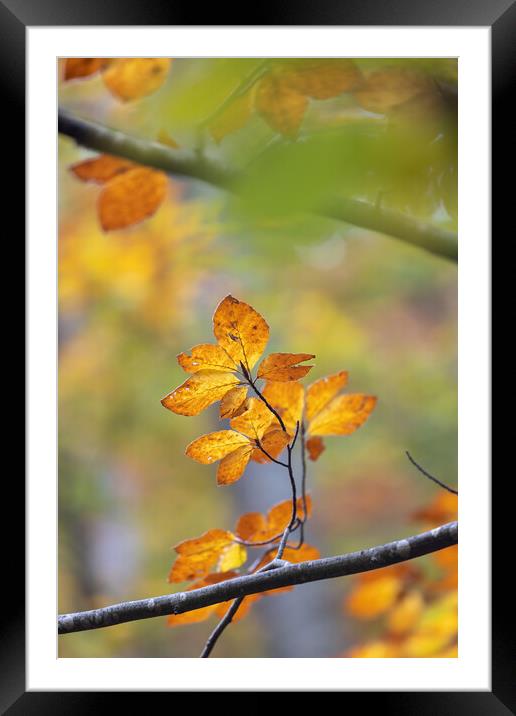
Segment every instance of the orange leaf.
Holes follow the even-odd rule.
[[[416,589],[409,592],[400,599],[389,614],[387,622],[389,633],[399,636],[409,632],[418,622],[424,610],[424,600],[420,591]]]
[[[262,400],[255,398],[249,398],[246,405],[247,409],[239,415],[233,418],[230,422],[231,428],[255,440],[261,440],[262,437],[274,418],[272,413]]]
[[[263,317],[249,305],[236,299],[229,294],[220,303],[213,315],[214,333],[219,344],[240,368],[241,363],[249,373],[265,349],[269,336],[269,327]]]
[[[104,187],[100,195],[98,207],[101,226],[106,231],[124,228],[134,225],[154,214],[165,198],[168,182],[166,174],[162,172],[142,167],[137,167],[112,178]]]
[[[280,429],[273,428],[268,430],[260,441],[260,444],[263,449],[255,448],[252,455],[252,459],[259,463],[266,463],[271,461],[268,455],[276,459],[277,459],[283,450],[290,441],[291,437],[288,433]]]
[[[315,358],[313,354],[306,354],[272,353],[262,361],[258,369],[257,377],[265,380],[274,381],[290,381],[297,380],[305,376],[313,366],[299,366],[296,364]]]
[[[189,444],[186,449],[186,454],[193,459],[202,464],[210,464],[222,459],[233,452],[244,446],[250,449],[249,440],[244,436],[232,430],[221,430],[223,431],[214,432],[201,436]]]
[[[458,496],[446,491],[439,493],[430,505],[414,513],[413,519],[427,523],[430,526],[436,526],[457,519],[458,503]]]
[[[362,86],[354,94],[355,98],[364,109],[377,113],[385,113],[421,93],[433,91],[434,87],[433,80],[429,76],[409,70],[392,69],[374,72],[369,75]]]
[[[318,437],[311,437],[307,440],[306,444],[306,448],[308,452],[309,458],[310,460],[315,461],[317,460],[325,449],[325,446],[322,438],[317,436]]]
[[[296,138],[308,104],[307,97],[294,89],[285,78],[281,70],[270,72],[261,79],[256,88],[255,101],[255,107],[271,128],[287,137]]]
[[[200,344],[192,348],[189,355],[186,353],[182,353],[177,356],[178,363],[187,373],[194,373],[201,370],[234,371],[237,367],[234,362],[220,346],[212,344]]]
[[[233,543],[233,536],[230,532],[218,529],[212,529],[197,538],[186,540],[174,546],[178,556],[168,576],[168,582],[178,582],[190,580],[205,576],[216,564],[225,548]]]
[[[220,116],[215,119],[210,125],[210,132],[216,143],[220,143],[224,137],[240,129],[246,125],[252,113],[252,106],[253,92],[250,91],[233,100]]]
[[[164,407],[178,414],[190,416],[197,415],[204,409],[223,397],[227,392],[238,384],[239,380],[233,373],[227,373],[216,370],[202,370],[195,373],[180,386],[164,397],[161,401]]]
[[[83,181],[89,181],[104,184],[114,177],[131,169],[137,166],[133,162],[107,154],[103,154],[98,156],[75,164],[69,168],[74,173],[76,177]]]
[[[239,517],[235,530],[235,533],[242,539],[246,541],[263,541],[255,538],[255,535],[267,531],[267,521],[264,515],[258,512],[250,512]]]
[[[334,398],[347,383],[348,379],[348,374],[345,370],[338,373],[322,378],[309,385],[306,391],[306,407],[305,411],[307,420],[310,421],[327,405],[332,398]]]
[[[347,435],[352,433],[362,425],[367,419],[374,408],[376,401],[375,397],[362,394],[348,394],[335,397],[310,423],[308,431],[312,435]]]
[[[282,75],[290,87],[302,94],[321,100],[334,97],[344,92],[356,89],[362,80],[362,75],[351,59],[311,59],[285,65]]]
[[[68,58],[65,63],[64,76],[64,81],[90,76],[105,68],[110,61],[108,58]]]
[[[113,95],[124,101],[134,100],[155,92],[164,82],[168,73],[172,60],[168,58],[120,58],[112,61],[103,75],[103,80]]]
[[[246,410],[246,406],[245,404],[247,393],[247,387],[235,387],[228,391],[223,397],[221,401],[219,414],[221,419],[236,417]]]
[[[217,484],[222,485],[226,485],[231,484],[240,479],[248,463],[252,453],[252,447],[248,445],[240,447],[236,450],[222,459],[218,468],[217,475]]]
[[[383,574],[382,576],[373,580],[359,583],[348,596],[346,603],[346,609],[348,613],[357,618],[366,620],[372,619],[385,613],[393,607],[403,587],[403,582],[396,574]]]
[[[260,513],[255,512],[242,515],[239,519],[235,528],[235,532],[239,537],[247,542],[263,542],[273,538],[282,533],[290,522],[292,514],[292,500],[285,500],[271,507],[266,517]],[[302,498],[298,498],[296,505],[297,509],[297,514],[300,518],[304,517],[303,503]],[[310,516],[312,504],[310,495],[306,495],[306,500],[307,516]]]
[[[288,382],[267,382],[262,394],[272,406],[280,415],[287,429],[293,431],[295,430],[297,422],[301,420],[304,400],[304,392],[303,387],[297,382],[292,381]]]

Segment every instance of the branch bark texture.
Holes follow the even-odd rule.
[[[118,604],[94,610],[60,615],[58,619],[58,634],[64,634],[101,628],[126,622],[173,614],[185,613],[200,608],[276,588],[345,576],[370,571],[413,559],[458,544],[458,522],[451,522],[426,532],[382,545],[359,551],[338,556],[289,565],[272,570],[240,577],[199,589]]]
[[[74,139],[78,144],[90,149],[122,157],[146,166],[162,170],[170,174],[200,180],[230,191],[236,191],[239,175],[221,167],[197,154],[169,148],[159,143],[131,136],[92,121],[79,118],[60,108],[58,115],[58,129],[60,133]],[[320,211],[321,216],[341,221],[399,239],[437,255],[457,262],[457,235],[398,212],[382,208],[366,202],[348,198],[339,198],[333,200],[325,209]]]

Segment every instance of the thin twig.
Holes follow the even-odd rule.
[[[449,492],[453,494],[458,495],[458,491],[446,484],[441,481],[429,473],[420,465],[413,458],[407,450],[406,454],[409,460],[423,475]]]

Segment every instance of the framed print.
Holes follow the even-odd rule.
[[[491,595],[490,345],[491,169],[491,91],[494,99],[493,137],[507,136],[510,113],[504,107],[513,61],[514,5],[508,2],[478,8],[454,2],[431,7],[374,3],[273,8],[265,25],[195,25],[144,3],[2,3],[5,95],[15,110],[26,87],[28,343],[27,360],[26,614],[10,615],[5,627],[3,708],[9,713],[92,711],[112,692],[211,691],[342,691],[402,713],[508,713],[512,707],[506,593]],[[505,184],[492,200],[508,206]]]

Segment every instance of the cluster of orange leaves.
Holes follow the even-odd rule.
[[[186,540],[175,546],[177,557],[169,573],[168,581],[172,583],[195,580],[187,590],[192,590],[224,581],[240,576],[238,570],[246,561],[248,557],[246,548],[242,541],[250,545],[272,540],[282,533],[290,522],[292,506],[290,499],[273,506],[266,515],[256,512],[248,513],[241,516],[237,522],[234,532],[213,528],[197,538]],[[176,626],[201,622],[213,615],[223,617],[230,605],[229,601],[180,614],[168,616],[167,623],[171,626]],[[287,546],[283,552],[282,559],[295,563],[316,559],[320,556],[319,549],[303,543],[300,547]],[[291,591],[294,587],[284,587],[247,596],[242,603],[234,619],[239,619],[247,614],[251,605],[263,597]],[[277,549],[273,546],[253,565],[249,573],[253,573],[264,567],[276,557]],[[301,497],[297,503],[298,516],[305,518]],[[307,495],[306,504],[306,518],[311,515],[311,500]]]
[[[457,571],[458,547],[453,545],[430,556],[436,576],[429,576],[419,564],[405,563],[359,575],[355,578],[353,587],[343,605],[348,614],[361,621],[378,621],[379,637],[346,651],[344,656],[368,658],[397,657],[457,657],[457,615],[458,593]],[[439,494],[433,503],[413,516],[422,523],[429,529],[457,518],[457,496],[444,492]]]
[[[324,100],[336,97],[344,93],[351,93],[359,106],[368,111],[379,114],[393,113],[399,118],[413,118],[418,111],[425,113],[435,110],[441,99],[434,81],[428,75],[412,70],[394,68],[363,74],[351,59],[326,59],[314,58],[276,61],[260,80],[242,95],[237,96],[211,124],[210,130],[215,141],[219,142],[227,135],[245,126],[254,112],[258,113],[272,129],[292,140],[297,136],[310,100]]]
[[[230,419],[230,429],[213,432],[194,440],[186,449],[186,455],[203,464],[220,463],[217,474],[217,484],[228,485],[240,479],[249,461],[266,462],[271,458],[277,459],[285,447],[293,440],[297,425],[306,417],[307,448],[312,459],[316,459],[323,450],[322,437],[332,435],[349,435],[364,423],[376,404],[376,397],[360,394],[339,394],[347,382],[347,372],[342,372],[316,381],[305,390],[298,380],[306,375],[312,366],[298,365],[316,356],[310,354],[272,353],[261,361],[254,379],[251,372],[265,350],[269,336],[269,327],[263,317],[249,305],[229,295],[222,300],[212,317],[216,344],[201,344],[178,356],[179,365],[192,376],[162,399],[163,406],[180,415],[193,416],[220,400],[219,416]],[[265,381],[264,390],[256,391],[256,380]],[[247,397],[250,389],[257,393],[257,397]]]
[[[203,435],[188,445],[185,454],[204,465],[219,461],[217,484],[227,485],[239,480],[250,460],[263,463],[278,459],[285,448],[294,445],[304,413],[307,424],[307,449],[311,458],[315,460],[323,449],[321,436],[350,434],[366,421],[376,402],[373,396],[340,394],[348,375],[344,372],[315,381],[306,391],[298,381],[308,373],[312,365],[299,365],[316,356],[309,354],[273,353],[262,359],[269,337],[269,327],[263,317],[248,304],[228,295],[220,302],[213,316],[214,333],[217,343],[196,345],[189,353],[179,353],[178,363],[191,377],[161,400],[163,406],[180,415],[193,416],[220,400],[219,417],[230,420],[230,428]],[[267,565],[277,555],[277,545],[285,529],[292,524],[293,500],[287,500],[272,507],[266,515],[255,512],[241,516],[233,532],[212,528],[199,537],[183,541],[175,547],[177,557],[168,576],[170,582],[194,581],[189,589],[195,589],[239,576],[237,571],[248,559],[247,547],[269,545],[269,549],[248,571],[253,572]],[[229,605],[224,603],[169,617],[168,622],[172,626],[202,621],[213,614],[224,615]],[[281,557],[289,562],[300,562],[320,557],[317,549],[303,542],[294,547],[288,543]],[[311,513],[311,498],[307,495],[297,499],[296,516],[304,522]],[[262,594],[247,597],[238,613],[240,618]],[[257,389],[257,380],[265,383],[263,390]],[[261,357],[255,378],[252,372]],[[257,397],[248,397],[248,390],[254,391]],[[269,593],[278,593],[286,589],[275,589]]]

